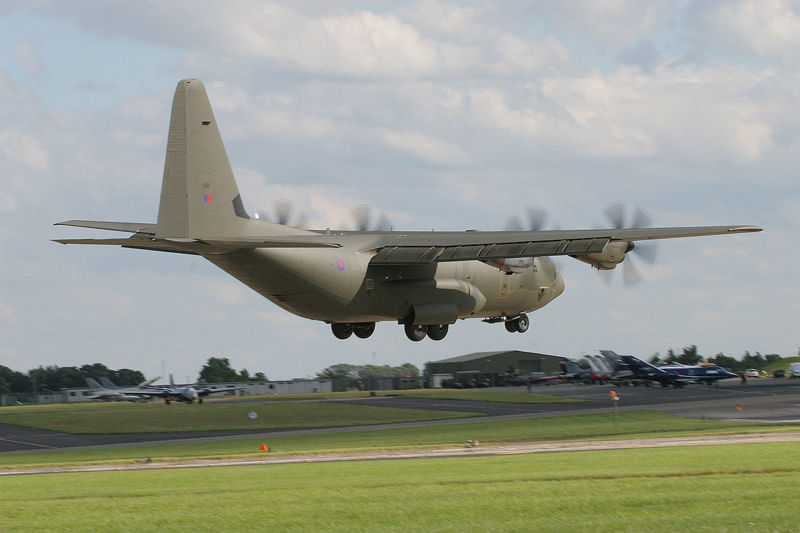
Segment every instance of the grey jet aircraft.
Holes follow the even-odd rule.
[[[73,220],[57,223],[61,225],[132,233],[126,238],[80,239],[56,239],[63,244],[92,244],[200,255],[277,305],[301,317],[327,322],[336,338],[368,338],[379,321],[397,321],[412,341],[444,339],[450,326],[460,319],[477,318],[490,323],[503,323],[510,333],[528,331],[528,314],[548,304],[564,291],[564,282],[550,257],[570,256],[603,271],[616,268],[636,246],[637,241],[713,235],[729,235],[762,230],[751,225],[649,228],[624,226],[621,222],[611,229],[504,231],[349,231],[330,229],[308,230],[249,216],[239,193],[203,83],[195,78],[178,82],[172,106],[159,208],[156,223],[114,222]],[[635,216],[631,226],[644,226],[641,217]]]
[[[153,397],[149,394],[153,389],[143,388],[148,386],[153,382],[159,379],[159,377],[146,381],[135,387],[127,388],[119,387],[114,384],[107,378],[101,377],[102,385],[92,378],[85,378],[86,383],[90,388],[94,389],[92,395],[86,398],[92,400],[115,401],[129,401],[133,402],[142,401],[148,401]]]

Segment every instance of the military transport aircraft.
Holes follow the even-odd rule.
[[[162,398],[168,406],[172,401],[185,402],[190,404],[194,402],[203,403],[203,399],[209,395],[236,391],[240,387],[221,387],[215,388],[207,386],[176,386],[171,382],[170,386],[148,387],[151,383],[159,378],[152,379],[136,388],[112,388],[102,386],[92,378],[85,378],[88,385],[96,391],[86,399],[110,401],[148,401],[154,398]]]
[[[327,322],[336,338],[370,337],[377,321],[398,321],[412,341],[443,339],[457,319],[480,318],[489,323],[503,323],[509,332],[524,332],[530,327],[527,313],[543,307],[562,293],[565,285],[550,256],[570,256],[601,270],[612,270],[636,249],[635,241],[755,232],[762,228],[748,225],[656,228],[623,226],[622,220],[612,229],[564,230],[431,232],[310,230],[250,217],[239,193],[203,83],[195,78],[178,82],[172,107],[159,209],[156,223],[113,222],[73,220],[57,224],[132,233],[128,238],[81,239],[57,239],[63,244],[95,244],[200,255],[287,311],[303,317]]]

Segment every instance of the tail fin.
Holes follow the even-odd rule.
[[[142,382],[138,384],[138,387],[145,388],[143,387],[148,387],[161,378],[161,376],[156,376],[155,378],[149,379]]]
[[[620,356],[624,362],[634,374],[634,375],[643,377],[666,376],[670,376],[665,371],[636,357],[628,355]]]
[[[103,385],[103,386],[110,389],[114,389],[118,388],[110,379],[104,376],[102,376],[98,378]]]
[[[87,384],[90,388],[97,389],[102,389],[103,387],[94,379],[90,377],[86,377],[85,380]]]
[[[196,79],[184,79],[178,83],[173,100],[156,233],[158,238],[199,238],[222,237],[241,233],[241,224],[249,218],[244,208],[203,83]]]

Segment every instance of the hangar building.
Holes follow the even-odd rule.
[[[475,371],[485,374],[502,374],[508,372],[511,367],[515,373],[526,374],[532,372],[557,373],[561,371],[559,363],[568,359],[567,358],[545,354],[511,350],[512,351],[478,352],[426,363],[425,370],[426,376],[432,376],[436,374],[454,374],[461,372]]]

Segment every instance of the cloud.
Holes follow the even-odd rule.
[[[28,71],[35,74],[41,73],[43,69],[42,63],[37,57],[34,43],[27,41],[17,41],[13,47],[13,51],[19,63]]]
[[[717,0],[709,2],[695,2],[690,10],[690,16],[695,28],[695,37],[700,45],[712,52],[720,52],[732,57],[738,54],[765,59],[777,64],[794,67],[798,67],[798,57],[795,52],[800,46],[800,4],[793,0],[772,0],[756,1],[750,0],[722,1]]]
[[[41,142],[36,136],[13,130],[0,131],[0,150],[10,159],[21,162],[39,171],[43,171],[48,169],[48,161],[49,157],[47,152],[42,146]]]

